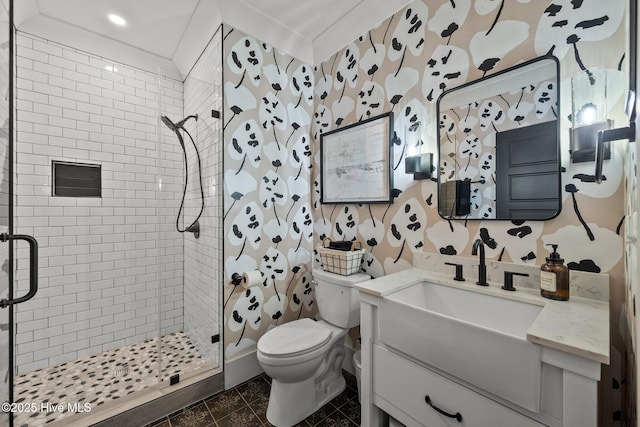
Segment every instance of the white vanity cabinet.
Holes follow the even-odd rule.
[[[450,426],[455,425],[481,427],[512,426],[523,427],[539,427],[543,425],[484,396],[400,356],[393,352],[374,344],[373,349],[373,394],[376,405],[408,426],[416,426],[423,425],[431,427]],[[448,414],[439,413],[438,409]]]
[[[360,287],[361,309],[361,399],[363,427],[389,426],[389,416],[409,427],[413,426],[524,427],[597,427],[597,386],[600,379],[601,363],[608,363],[608,347],[604,350],[604,340],[608,341],[608,304],[574,302],[552,302],[540,311],[540,320],[535,322],[527,335],[527,340],[540,347],[541,373],[539,409],[534,412],[508,400],[509,396],[498,396],[483,389],[481,384],[474,384],[439,369],[402,351],[398,344],[384,342],[384,337],[380,332],[380,308],[385,297],[408,283],[424,280],[425,270],[414,269],[364,283]],[[566,316],[578,316],[572,327],[585,330],[565,330],[558,326],[553,340],[544,330],[551,325],[544,322],[559,321],[548,316],[558,309],[567,311]],[[591,330],[592,322],[603,322],[606,316],[606,325]],[[592,341],[584,344],[581,340],[584,335]],[[511,355],[506,353],[502,356],[507,360]]]

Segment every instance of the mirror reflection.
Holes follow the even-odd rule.
[[[556,57],[544,56],[526,62],[492,75],[444,92],[437,101],[438,123],[439,160],[438,190],[440,215],[447,219],[543,220],[552,218],[560,212],[559,108],[559,65]]]

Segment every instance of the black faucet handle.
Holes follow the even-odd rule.
[[[504,274],[504,284],[502,287],[503,290],[511,291],[515,291],[516,290],[514,286],[513,285],[513,276],[519,276],[528,277],[529,275],[530,274],[514,272],[509,271],[505,271]]]
[[[455,275],[454,280],[457,281],[465,281],[464,277],[463,276],[463,266],[464,265],[455,263],[445,262],[446,266],[447,265],[455,266]]]

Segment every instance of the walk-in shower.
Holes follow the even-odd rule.
[[[51,427],[92,425],[96,419],[104,425],[147,423],[222,389],[221,170],[219,168],[223,128],[217,118],[183,112],[202,112],[222,109],[218,95],[222,75],[209,72],[215,61],[221,62],[219,50],[185,78],[162,70],[144,70],[118,63],[118,71],[105,71],[106,59],[17,30],[16,98],[18,106],[29,103],[59,127],[46,127],[37,141],[33,141],[34,115],[17,108],[15,146],[0,151],[15,151],[15,173],[3,172],[15,180],[0,188],[0,199],[16,203],[14,214],[5,211],[2,225],[13,219],[14,237],[27,233],[38,240],[38,293],[30,300],[4,311],[6,318],[15,322],[15,333],[4,332],[7,343],[0,336],[0,354],[12,349],[14,356],[2,372],[6,379],[8,371],[14,375],[3,384],[8,389],[2,400],[36,404],[38,411],[13,413],[14,426]],[[62,163],[95,168],[97,186],[101,190],[96,196],[60,195],[51,190],[56,176],[52,164]],[[70,58],[64,63],[82,70],[64,78],[65,92],[53,83],[46,87],[55,100],[40,96],[33,90],[33,73],[25,59],[36,57],[47,66],[41,72],[52,80],[62,71],[55,67],[61,57]],[[25,295],[29,290],[29,248],[24,242],[13,243],[18,261],[3,270],[15,276],[13,291],[0,288],[0,298]],[[121,423],[105,417],[134,417],[129,410],[146,411],[135,413],[135,422]],[[67,116],[74,119],[61,120],[53,103],[64,105]],[[9,260],[9,244],[0,245]],[[10,187],[15,195],[3,194]],[[93,85],[85,84],[89,74]]]
[[[175,124],[166,114],[161,114],[161,120],[166,126],[175,133],[183,150],[185,170],[185,175],[182,199],[176,219],[176,228],[179,233],[189,232],[194,233],[194,237],[198,238],[200,234],[200,226],[198,221],[201,217],[204,210],[205,201],[202,183],[202,169],[200,155],[196,143],[191,135],[183,125],[191,118],[198,120],[198,115],[189,115]],[[188,226],[183,229],[179,229],[180,217],[183,209],[188,186],[188,167],[187,150],[182,136],[180,130],[186,133],[189,137],[195,150],[198,167],[198,178],[201,196],[201,206],[200,211],[195,220]]]

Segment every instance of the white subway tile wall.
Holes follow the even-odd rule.
[[[163,72],[153,73],[119,64],[18,31],[17,38],[17,89],[16,198],[16,233],[33,234],[39,241],[39,291],[35,299],[16,307],[17,334],[16,363],[18,374],[53,365],[157,336],[160,324],[162,334],[183,330],[183,237],[175,231],[175,218],[182,194],[183,168],[182,153],[173,133],[159,124],[159,91],[165,113],[177,118],[183,114],[183,82],[161,77]],[[102,198],[51,197],[51,160],[102,164]],[[18,293],[25,292],[28,287],[28,248],[18,242],[16,273]],[[107,71],[106,66],[115,66],[117,71]]]
[[[198,114],[198,121],[189,120],[185,126],[193,136],[201,158],[203,188],[205,200],[205,206],[200,222],[200,237],[196,240],[191,233],[185,233],[184,250],[185,263],[184,282],[184,330],[202,357],[206,362],[221,365],[220,357],[222,341],[212,344],[212,336],[220,333],[222,323],[220,305],[220,297],[222,286],[222,128],[222,118],[212,118],[212,110],[222,111],[222,63],[221,30],[219,29],[184,82],[184,116]],[[198,179],[198,170],[196,154],[190,141],[185,135],[189,168],[189,183],[185,205],[185,219],[182,226],[188,226],[197,216],[201,208],[201,195]]]

